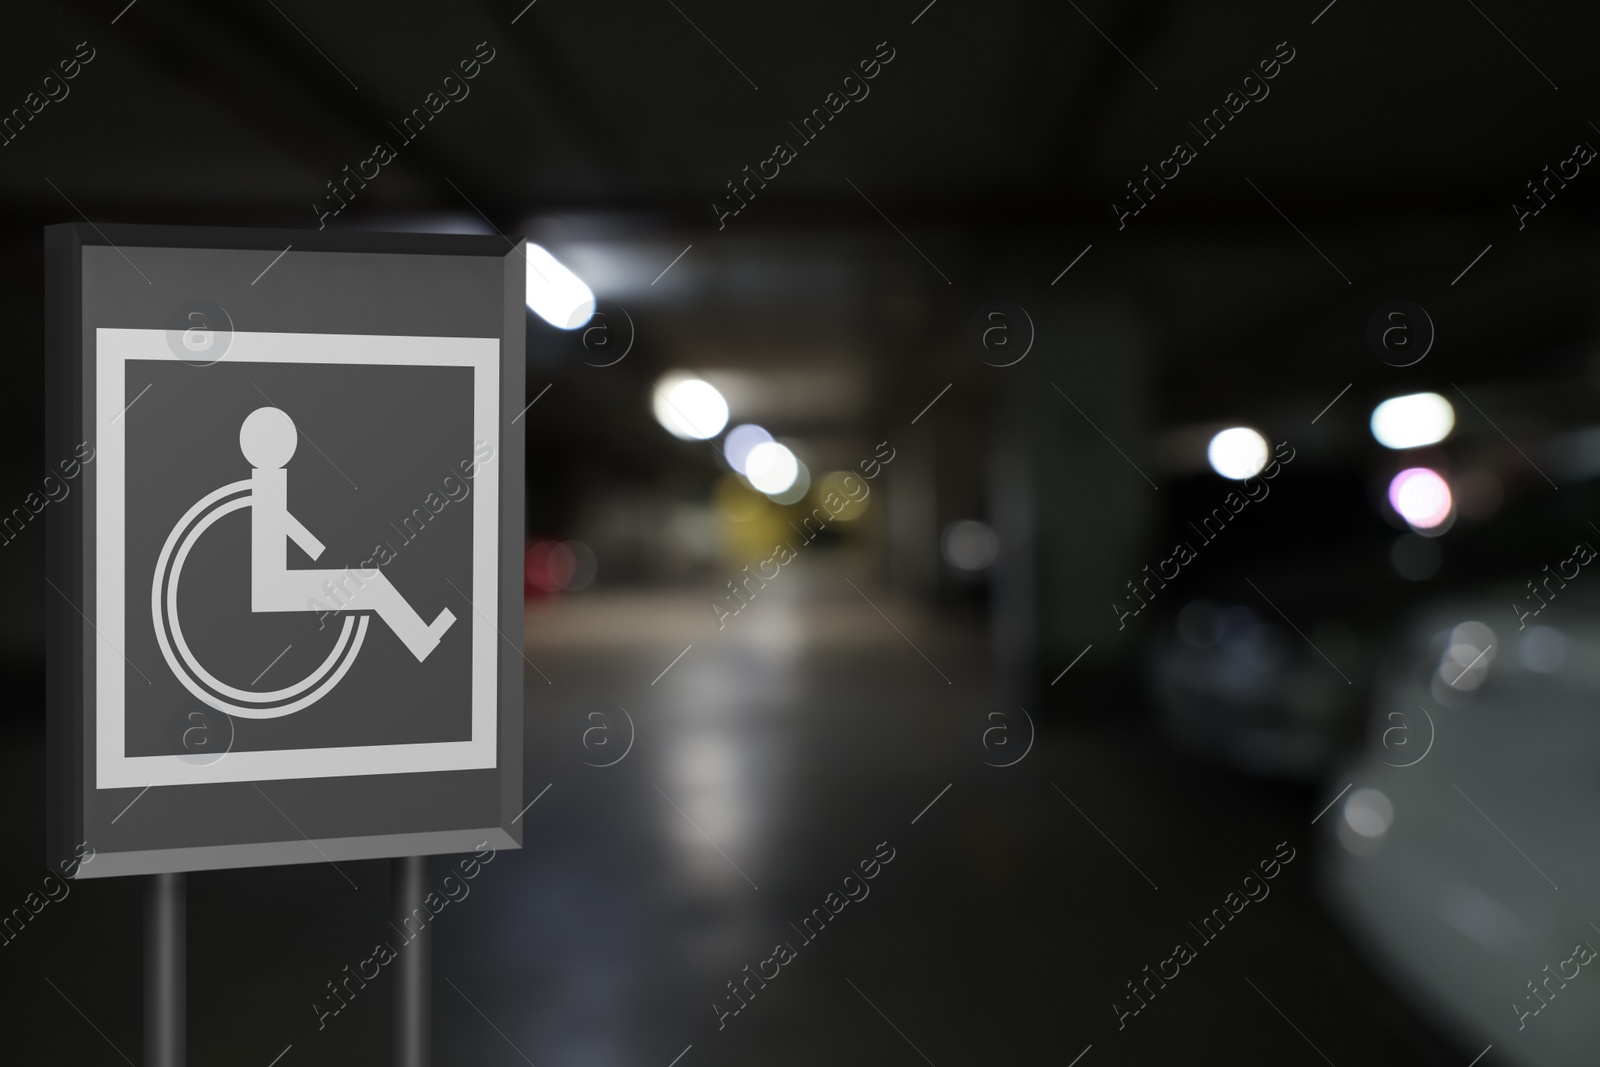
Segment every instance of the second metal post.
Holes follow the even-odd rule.
[[[395,1067],[431,1067],[431,923],[426,921],[430,914],[424,904],[428,888],[428,857],[414,856],[393,859],[391,867],[392,920],[395,927],[410,940],[398,948],[394,967],[393,1060]]]

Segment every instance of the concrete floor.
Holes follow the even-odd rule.
[[[1254,782],[1174,756],[1147,734],[1134,680],[1074,672],[1051,695],[1059,708],[1029,708],[1041,728],[1034,748],[1014,767],[985,766],[975,743],[995,705],[985,636],[856,583],[822,556],[768,590],[719,632],[704,601],[690,596],[598,596],[530,610],[528,650],[528,696],[526,848],[497,855],[435,923],[436,1063],[565,1067],[695,1067],[714,1064],[1068,1064],[1092,1045],[1080,1064],[1465,1064],[1461,1048],[1432,1034],[1350,949],[1313,901],[1312,793]],[[389,934],[387,863],[359,862],[319,865],[190,876],[190,1062],[289,1066],[387,1063],[390,984],[380,975],[319,1029],[313,1002]],[[135,882],[81,883],[0,951],[9,1062],[109,1064],[140,1061],[140,897]],[[4,745],[1,900],[10,908],[42,877],[42,732],[36,716]],[[1262,902],[1249,906],[1212,945],[1190,929],[1284,840],[1298,851]],[[1185,939],[1198,955],[1120,1032],[1113,1003]],[[891,849],[893,859],[809,942],[796,927],[845,883],[851,868]],[[794,954],[736,1016],[727,985],[759,967],[782,941]]]

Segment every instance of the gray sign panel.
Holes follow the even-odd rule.
[[[522,434],[512,418],[523,405],[523,260],[500,240],[486,238],[68,226],[50,228],[50,446],[81,463],[82,489],[49,514],[51,857],[95,850],[77,877],[469,850],[519,844],[513,818],[520,807]]]

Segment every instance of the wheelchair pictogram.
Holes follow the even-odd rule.
[[[325,547],[287,508],[287,465],[295,452],[299,438],[292,419],[280,409],[262,406],[245,418],[240,430],[240,449],[253,468],[251,477],[222,486],[198,500],[173,527],[158,556],[151,596],[152,617],[162,654],[178,679],[198,700],[229,715],[261,719],[282,717],[304,709],[319,701],[345,677],[365,641],[372,613],[387,625],[419,662],[424,661],[456,620],[447,607],[427,624],[380,571],[289,569],[287,545],[291,540],[315,561]],[[218,680],[198,660],[185,640],[178,612],[178,593],[183,567],[194,545],[220,518],[247,507],[251,512],[249,573],[251,612],[317,612],[325,609],[319,602],[334,587],[347,614],[333,649],[317,668],[296,683],[268,692],[244,690]]]

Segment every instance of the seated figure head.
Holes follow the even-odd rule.
[[[261,407],[250,413],[242,424],[240,432],[240,447],[246,459],[257,469],[276,469],[284,467],[297,449],[298,435],[292,419],[283,411],[274,407]]]

